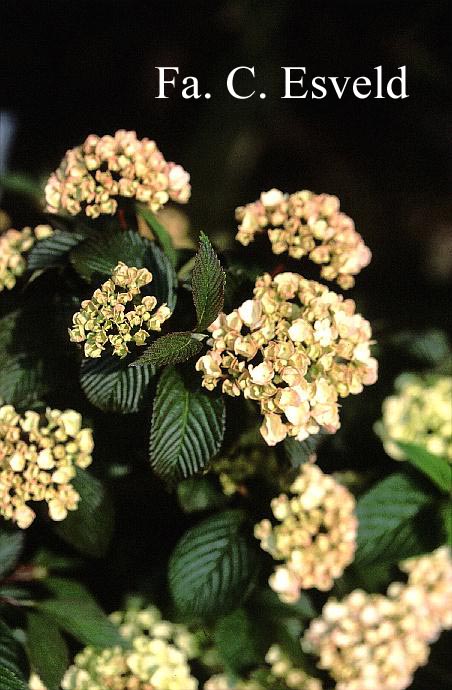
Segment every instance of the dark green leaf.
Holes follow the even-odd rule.
[[[202,343],[194,337],[191,332],[175,332],[161,337],[154,341],[139,358],[131,366],[141,366],[144,364],[150,364],[158,367],[167,365],[180,363],[186,361],[201,351],[202,347]]]
[[[308,593],[303,592],[298,600],[291,604],[282,602],[274,591],[267,587],[263,589],[256,590],[253,594],[250,604],[256,609],[262,611],[266,618],[273,620],[280,620],[286,618],[295,618],[299,620],[309,620],[319,615],[312,603]]]
[[[27,648],[32,670],[38,675],[48,690],[59,690],[61,681],[69,663],[69,657],[66,643],[59,629],[53,620],[38,612],[27,613]]]
[[[154,213],[153,213],[146,207],[141,205],[137,205],[137,211],[144,219],[148,225],[156,235],[158,240],[170,262],[173,267],[175,267],[177,262],[177,253],[174,247],[170,236],[168,232],[158,220]]]
[[[394,562],[422,552],[424,548],[415,519],[422,509],[428,505],[432,500],[431,496],[418,486],[410,476],[401,473],[397,473],[386,478],[377,484],[360,498],[357,504],[357,514],[359,525],[357,542],[358,546],[354,565],[361,566],[373,563]]]
[[[444,535],[445,539],[445,543],[452,549],[452,505],[450,499],[448,499],[441,505],[440,510],[443,526]]]
[[[104,411],[124,413],[132,413],[138,411],[147,391],[154,372],[153,368],[148,365],[137,367],[130,367],[128,358],[122,359],[106,353],[103,357],[96,359],[87,358],[82,361],[80,375],[81,386],[88,400],[94,405]]]
[[[95,278],[110,276],[118,262],[122,261],[129,266],[140,268],[145,267],[145,258],[148,247],[146,240],[133,230],[121,231],[107,231],[99,232],[78,245],[71,253],[70,258],[72,264],[81,277],[89,282]]]
[[[214,486],[208,477],[204,476],[191,477],[180,482],[177,487],[177,491],[179,503],[183,511],[187,513],[192,513],[214,508],[224,507],[227,501],[226,496]]]
[[[216,319],[223,307],[225,284],[225,274],[215,253],[209,240],[205,234],[201,233],[199,250],[196,256],[192,277],[192,282],[193,296],[198,320],[197,329],[203,331]]]
[[[424,331],[414,331],[408,330],[397,333],[390,339],[396,347],[401,349],[405,354],[423,364],[427,364],[431,367],[439,364],[447,357],[450,352],[449,342],[445,333],[438,329],[432,328]]]
[[[24,195],[29,197],[38,203],[43,195],[43,188],[41,184],[33,178],[26,174],[22,173],[9,173],[0,175],[0,187],[10,193],[14,193]]]
[[[67,518],[56,525],[55,530],[60,537],[73,546],[84,555],[100,558],[105,555],[111,539],[113,527],[113,507],[110,497],[102,483],[96,478],[87,472],[78,468],[76,477],[71,481],[80,496],[80,500],[77,511],[69,512]]]
[[[66,260],[71,249],[75,247],[84,239],[85,235],[81,232],[57,231],[50,237],[37,241],[30,251],[28,259],[28,269],[32,271],[56,267],[62,265]]]
[[[212,457],[218,452],[223,438],[225,421],[225,410],[223,398],[210,395],[197,384],[192,386],[186,381],[179,370],[171,367],[164,370],[160,378],[154,403],[150,443],[150,453],[151,465],[159,476],[169,481],[190,476],[204,468]]]
[[[165,302],[171,310],[174,310],[177,298],[176,292],[177,284],[177,277],[173,267],[165,254],[155,243],[145,240],[147,247],[145,258],[145,267],[153,274],[153,280],[145,289],[147,294],[155,295],[159,306]]]
[[[171,557],[169,565],[169,585],[174,602],[180,612],[193,617],[217,615],[231,610],[239,605],[250,592],[252,582],[257,570],[257,559],[255,549],[250,543],[243,524],[244,516],[242,512],[231,510],[210,517],[188,531],[178,543]]]
[[[0,365],[2,373],[0,379],[0,398],[4,400],[18,408],[29,408],[39,400],[44,398],[47,390],[47,386],[43,372],[43,364],[41,360],[28,357],[25,355],[18,355],[4,356],[0,353]]]
[[[0,686],[1,690],[28,690],[28,685],[17,675],[9,670],[7,667],[3,666],[1,659],[0,660]]]
[[[325,434],[320,432],[310,436],[304,441],[298,441],[292,437],[287,437],[284,441],[284,448],[287,456],[292,467],[296,468],[308,461],[316,453],[319,446],[322,442],[324,440]]]
[[[124,643],[116,627],[111,622],[87,590],[78,583],[60,578],[48,578],[45,583],[56,598],[37,602],[38,609],[50,618],[61,628],[83,644],[102,648]]]
[[[12,570],[16,564],[18,560],[24,544],[24,532],[15,526],[2,520],[0,522],[0,578]]]
[[[255,623],[244,609],[239,608],[223,617],[217,621],[214,632],[214,638],[215,648],[225,669],[226,673],[239,675],[251,668],[264,662],[265,654],[267,650],[256,633]]]
[[[442,492],[449,493],[452,491],[452,467],[446,459],[430,453],[424,448],[418,445],[398,442],[398,445],[407,457],[408,461],[427,476]]]
[[[9,627],[0,619],[0,669],[6,669],[17,675],[20,678],[24,678],[27,670],[27,664],[25,652],[22,646],[15,638]]]
[[[46,569],[51,572],[56,572],[73,571],[79,568],[83,565],[83,560],[79,557],[68,556],[54,553],[45,548],[40,548],[33,560],[33,564]]]
[[[152,273],[153,281],[141,290],[142,294],[155,295],[159,305],[166,302],[170,309],[174,309],[176,298],[175,292],[177,280],[173,267],[165,255],[156,244],[142,237],[136,232],[132,230],[126,231],[104,231],[88,238],[71,252],[71,262],[81,277],[90,282],[94,280],[100,282],[110,276],[118,262],[122,261],[129,266],[140,268],[146,268]]]

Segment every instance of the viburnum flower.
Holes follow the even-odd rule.
[[[446,545],[428,554],[406,560],[399,564],[399,568],[408,575],[408,586],[414,588],[421,588],[426,593],[429,610],[427,620],[421,621],[419,625],[433,625],[433,630],[431,635],[434,640],[440,629],[452,629],[452,566],[451,551]]]
[[[452,563],[447,549],[442,549],[418,559],[414,559],[401,564],[402,569],[409,573],[408,583],[391,583],[386,595],[369,594],[357,589],[340,602],[333,598],[329,599],[323,609],[321,617],[312,621],[303,639],[303,649],[320,656],[318,667],[328,670],[337,683],[336,690],[403,690],[411,684],[415,670],[427,662],[429,654],[429,644],[437,639],[442,629],[451,626],[451,593]],[[437,616],[441,608],[442,615]]]
[[[27,270],[27,264],[26,255],[33,246],[37,240],[43,239],[53,234],[52,228],[48,225],[38,225],[33,229],[30,227],[24,227],[21,231],[12,228],[1,234],[0,235],[0,292],[5,289],[10,290],[15,286],[17,279]]]
[[[388,397],[384,402],[382,407],[383,419],[375,425],[375,430],[382,439],[386,453],[396,460],[403,460],[407,457],[399,446],[397,442],[410,443],[425,447],[430,453],[447,458],[452,464],[452,416],[451,411],[452,389],[452,376],[442,376],[432,375],[424,376],[416,374],[403,374],[395,380],[396,394]]]
[[[289,658],[278,645],[273,645],[266,654],[267,667],[263,667],[252,673],[250,678],[230,684],[226,676],[222,674],[212,676],[204,685],[204,690],[323,690],[320,680],[309,675],[302,669],[295,667]]]
[[[148,295],[141,297],[141,289],[152,281],[152,273],[145,268],[130,267],[120,261],[113,271],[112,276],[95,291],[92,298],[81,303],[81,310],[73,315],[73,326],[69,331],[70,341],[84,344],[84,353],[86,357],[99,358],[108,345],[112,345],[112,353],[122,358],[130,351],[128,345],[132,342],[139,346],[145,345],[151,331],[160,331],[162,323],[170,317],[171,311],[165,303],[154,312],[157,302],[156,297]]]
[[[370,355],[371,331],[369,322],[355,312],[355,303],[329,290],[326,286],[293,273],[281,273],[273,279],[267,273],[256,280],[253,299],[248,300],[230,314],[221,314],[209,328],[212,338],[208,341],[212,349],[198,360],[195,368],[203,374],[203,386],[212,391],[220,382],[224,394],[256,400],[264,417],[261,433],[268,445],[274,445],[289,435],[301,441],[322,429],[333,434],[340,426],[338,397],[360,393],[365,385],[373,384],[377,377],[377,361]]]
[[[68,512],[77,509],[80,496],[71,483],[76,473],[76,467],[87,468],[92,462],[93,441],[91,429],[82,427],[82,419],[80,414],[72,409],[63,411],[48,408],[43,416],[29,409],[22,417],[12,405],[3,405],[0,409],[0,515],[17,523],[20,528],[25,529],[35,520],[35,512],[27,503],[45,501],[48,505],[50,518],[55,521],[65,520]]]
[[[354,286],[354,276],[370,263],[371,253],[356,229],[353,220],[341,211],[338,198],[327,194],[318,195],[306,190],[289,195],[275,189],[262,193],[259,200],[236,209],[236,219],[240,222],[236,239],[246,246],[252,241],[257,233],[262,233],[267,229],[273,252],[277,255],[287,251],[291,257],[299,259],[306,255],[314,262],[322,265],[321,276],[328,280],[336,280],[344,290]]]
[[[190,199],[191,189],[189,182],[190,176],[180,165],[166,161],[155,142],[146,138],[139,140],[134,131],[118,130],[114,136],[105,136],[89,135],[81,145],[67,151],[58,169],[50,176],[45,189],[47,211],[54,213],[65,211],[72,215],[83,212],[91,218],[96,218],[102,214],[114,214],[118,206],[117,197],[133,198],[146,204],[153,212],[157,211],[170,199],[179,203],[185,203]]]
[[[255,535],[261,542],[261,547],[272,555],[275,560],[283,560],[284,564],[278,566],[268,582],[283,602],[292,603],[298,600],[302,589],[316,588],[323,591],[331,589],[335,579],[341,576],[344,570],[353,560],[356,547],[357,523],[354,498],[345,487],[337,483],[332,476],[324,474],[318,466],[306,463],[302,465],[298,476],[290,489],[292,495],[282,494],[272,500],[271,505],[274,516],[280,522],[274,528],[267,518],[255,526]]]
[[[40,678],[35,672],[30,675],[28,687],[29,685],[29,690],[48,690],[42,682]]]
[[[162,619],[159,611],[154,606],[142,609],[132,608],[124,612],[116,612],[109,617],[118,626],[121,636],[129,642],[129,648],[125,649],[120,646],[103,649],[99,649],[89,646],[76,655],[74,664],[66,672],[61,685],[64,690],[139,690],[198,690],[198,681],[192,676],[188,661],[198,653],[195,637],[182,625],[177,625]]]

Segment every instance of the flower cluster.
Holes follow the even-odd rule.
[[[212,676],[204,685],[204,690],[322,690],[321,682],[317,679],[308,675],[304,670],[296,667],[278,645],[274,645],[268,650],[265,660],[269,667],[262,668],[252,674],[250,680],[241,680],[231,686],[224,674]]]
[[[270,672],[270,676],[275,679],[282,681],[286,690],[322,690],[322,686],[319,680],[308,675],[304,670],[295,667],[289,658],[278,645],[273,645],[268,651],[266,657],[266,661],[271,667]]]
[[[341,576],[345,568],[352,562],[356,546],[357,520],[354,513],[355,499],[345,487],[337,483],[332,476],[324,474],[317,466],[305,463],[301,468],[299,475],[291,487],[292,497],[282,494],[272,500],[271,505],[274,516],[281,523],[274,527],[268,519],[262,520],[255,528],[255,535],[261,542],[261,547],[277,560],[284,560],[284,565],[278,566],[268,582],[283,602],[293,603],[298,600],[302,589],[316,588],[323,591],[331,589],[335,579]]]
[[[306,255],[317,264],[322,264],[321,276],[328,280],[335,280],[344,289],[353,288],[355,275],[370,262],[371,252],[355,229],[354,221],[341,211],[337,197],[324,194],[316,195],[306,190],[287,195],[276,189],[262,193],[258,201],[236,209],[236,218],[240,224],[235,238],[246,246],[253,240],[256,233],[262,232],[267,228],[273,251],[277,255],[287,251],[291,257],[299,259]]]
[[[119,262],[113,271],[111,278],[96,289],[91,299],[81,302],[81,310],[73,315],[73,327],[69,331],[70,341],[84,344],[85,357],[100,358],[108,343],[113,347],[113,354],[123,358],[129,351],[128,343],[133,342],[139,346],[144,345],[151,331],[160,331],[162,324],[172,313],[165,303],[152,314],[157,302],[156,297],[148,295],[141,298],[140,290],[152,281],[152,274],[145,268],[138,269]]]
[[[10,290],[15,286],[17,278],[23,274],[27,268],[26,253],[32,248],[36,241],[49,236],[54,232],[49,225],[38,225],[33,229],[27,226],[20,231],[12,228],[8,230],[0,235],[0,292],[5,289]]]
[[[452,629],[452,563],[450,550],[446,547],[441,547],[432,553],[406,560],[399,565],[400,569],[408,575],[408,586],[414,588],[420,588],[426,593],[429,610],[428,620],[420,621],[420,625],[432,625],[431,638],[435,639],[441,629]]]
[[[360,393],[365,385],[373,384],[377,377],[377,361],[370,356],[371,330],[369,322],[355,312],[355,303],[331,291],[325,286],[294,273],[281,273],[273,279],[267,273],[256,280],[253,299],[248,300],[228,315],[221,314],[209,328],[212,334],[210,351],[198,360],[196,367],[203,375],[203,386],[212,391],[221,381],[223,392],[234,397],[243,394],[246,398],[258,401],[264,418],[261,432],[268,445],[274,445],[289,435],[301,441],[323,429],[332,434],[340,427],[338,397]]]
[[[411,684],[415,670],[426,663],[429,655],[429,644],[437,639],[442,629],[452,625],[451,607],[452,585],[452,562],[447,549],[441,549],[431,554],[405,563],[401,566],[409,575],[407,584],[393,583],[389,586],[386,596],[378,594],[367,594],[360,590],[355,590],[341,602],[331,598],[323,608],[322,617],[314,620],[305,634],[303,644],[305,650],[320,656],[319,667],[328,670],[336,682],[336,690],[403,690]]]
[[[451,411],[452,389],[452,376],[429,376],[425,377],[415,374],[402,374],[395,381],[396,394],[389,397],[384,401],[382,410],[383,418],[375,427],[383,442],[386,451],[392,458],[403,461],[406,457],[398,442],[411,443],[425,447],[430,453],[447,458],[452,463],[452,418]]]
[[[30,676],[28,685],[29,689],[30,690],[48,690],[42,682],[40,678],[36,673],[32,673]]]
[[[68,511],[76,510],[80,496],[71,483],[76,473],[76,467],[85,468],[91,464],[93,447],[92,431],[88,428],[82,428],[82,419],[80,414],[73,410],[62,411],[48,408],[43,416],[34,411],[26,411],[23,417],[10,405],[0,406],[0,515],[16,522],[20,528],[25,529],[32,523],[36,513],[29,507],[28,502],[47,501],[50,518],[55,521],[60,521],[66,518]]]
[[[86,648],[75,657],[75,662],[67,671],[62,682],[63,690],[149,690],[197,690],[198,682],[191,674],[188,660],[197,654],[196,638],[182,625],[176,625],[162,619],[159,611],[154,606],[143,609],[132,608],[124,612],[117,612],[111,615],[111,619],[119,628],[121,636],[129,642],[129,648],[125,649],[119,645],[101,650],[90,646]]]
[[[112,136],[89,135],[81,146],[68,150],[59,167],[50,177],[46,186],[45,193],[48,211],[55,214],[65,210],[72,215],[76,215],[82,211],[91,218],[96,218],[102,214],[114,214],[118,204],[116,197],[134,198],[140,202],[146,203],[153,212],[157,211],[170,199],[180,203],[186,203],[190,197],[191,191],[189,174],[179,165],[165,160],[155,142],[146,138],[139,140],[133,131],[119,130]]]

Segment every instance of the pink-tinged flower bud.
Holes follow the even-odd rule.
[[[340,602],[333,598],[328,600],[323,609],[321,617],[312,621],[302,640],[303,649],[319,657],[318,667],[327,670],[336,682],[336,688],[342,690],[403,690],[409,687],[416,669],[427,662],[429,654],[428,644],[436,640],[442,629],[452,627],[452,562],[449,549],[445,547],[423,556],[403,562],[399,567],[408,574],[408,583],[392,582],[388,588],[386,596],[355,590]]]
[[[146,203],[151,210],[158,211],[170,198],[179,203],[185,203],[189,200],[191,192],[188,173],[179,165],[167,163],[155,144],[147,139],[138,140],[135,132],[120,130],[115,133],[114,137],[90,135],[82,145],[67,151],[56,172],[51,175],[46,186],[45,193],[48,211],[55,214],[64,211],[73,216],[83,212],[89,217],[94,219],[103,214],[113,215],[117,211],[118,202],[117,197],[135,198],[142,203]]]
[[[302,441],[322,428],[332,434],[340,427],[338,398],[361,392],[363,386],[375,382],[377,374],[377,362],[370,355],[371,331],[369,323],[360,315],[355,313],[355,304],[316,282],[307,280],[295,273],[281,273],[273,279],[267,274],[256,279],[253,297],[229,314],[221,314],[211,326],[210,352],[201,358],[196,367],[203,375],[203,385],[211,391],[220,383],[224,393],[233,396],[239,396],[258,401],[264,420],[260,431],[269,446],[276,444],[288,435]]]
[[[236,239],[246,246],[254,239],[255,235],[267,231],[274,254],[288,252],[291,257],[299,259],[306,255],[315,263],[322,265],[321,276],[328,280],[336,280],[344,290],[354,286],[354,277],[371,261],[371,252],[355,229],[353,221],[339,210],[339,201],[336,197],[325,194],[317,195],[305,190],[287,196],[275,189],[262,193],[259,200],[236,209],[236,218],[239,223]]]
[[[321,590],[331,589],[335,578],[341,576],[346,566],[352,562],[356,546],[357,521],[354,513],[355,501],[346,488],[339,484],[330,476],[324,475],[316,465],[304,464],[290,489],[292,497],[282,494],[271,502],[274,517],[280,522],[273,528],[267,519],[255,527],[255,536],[261,540],[261,547],[272,555],[274,559],[284,561],[284,565],[277,566],[269,581],[270,585],[284,602],[294,602],[298,600],[302,589],[308,589],[315,587]],[[333,615],[332,608],[328,615]]]

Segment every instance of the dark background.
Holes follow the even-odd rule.
[[[18,129],[10,160],[10,169],[45,175],[57,165],[66,149],[80,143],[88,133],[113,133],[117,128],[135,129],[139,136],[154,137],[167,159],[179,162],[192,174],[193,196],[187,209],[194,228],[234,236],[234,207],[256,199],[262,190],[275,186],[290,193],[302,188],[337,194],[374,253],[374,262],[359,276],[357,298],[366,302],[366,315],[382,324],[444,326],[446,315],[447,281],[452,270],[452,252],[450,178],[451,145],[447,101],[447,79],[450,66],[450,21],[448,0],[424,2],[370,2],[332,1],[268,3],[256,0],[181,3],[126,0],[120,2],[4,1],[0,4],[2,64],[7,66],[0,103],[17,116]],[[374,66],[382,65],[386,80],[402,65],[407,65],[408,100],[359,100],[350,95],[319,100],[283,100],[283,65],[305,65],[310,76],[372,76]],[[184,101],[175,90],[168,100],[157,100],[157,65],[179,66],[181,75],[197,75],[203,92],[211,91],[212,100]],[[226,74],[238,65],[254,65],[267,99],[236,100],[226,92]],[[6,197],[3,202],[18,225],[23,221],[17,199]]]

